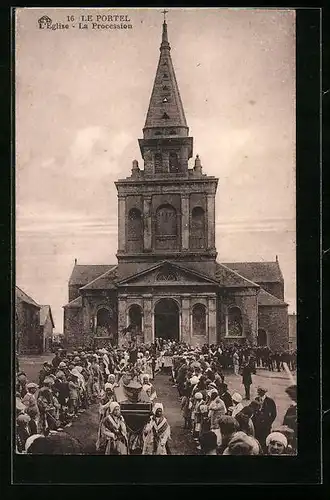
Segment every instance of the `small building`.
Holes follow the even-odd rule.
[[[51,352],[52,346],[53,330],[55,326],[50,305],[41,305],[40,312],[40,325],[42,341],[42,345],[43,349],[42,352]]]
[[[17,286],[16,285],[15,308],[15,342],[16,352],[19,354],[38,354],[42,352],[43,347],[40,326],[40,312],[41,306],[36,303],[33,299]]]

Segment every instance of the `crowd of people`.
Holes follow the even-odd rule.
[[[296,454],[297,448],[296,438],[297,416],[297,407],[296,386],[293,382],[286,390],[292,402],[285,415],[281,426],[273,426],[277,415],[277,406],[273,398],[268,395],[268,389],[264,386],[258,386],[256,399],[250,400],[250,390],[252,383],[252,375],[256,373],[258,358],[254,349],[240,349],[234,346],[226,350],[226,356],[230,351],[232,367],[235,374],[242,376],[242,384],[245,392],[244,396],[237,391],[230,392],[225,381],[226,370],[222,362],[223,358],[223,348],[216,346],[204,346],[200,348],[194,348],[184,345],[173,345],[172,350],[173,369],[172,377],[181,399],[181,406],[185,428],[190,430],[200,452],[206,454],[244,455],[249,454],[269,454],[273,455],[282,454]]]
[[[250,389],[253,374],[258,367],[281,370],[288,366],[295,370],[295,357],[291,352],[277,364],[277,358],[272,357],[272,368],[265,348],[229,347],[210,345],[194,347],[181,343],[156,339],[155,343],[147,345],[130,342],[123,347],[111,347],[91,350],[81,348],[71,352],[61,348],[57,351],[51,363],[44,362],[37,381],[29,381],[25,373],[16,368],[16,453],[73,454],[84,454],[83,446],[64,431],[92,405],[98,405],[99,423],[94,453],[109,455],[131,454],[138,449],[138,454],[166,455],[171,453],[171,431],[163,405],[158,399],[153,380],[158,372],[167,369],[180,397],[184,428],[191,432],[200,454],[296,454],[296,387],[293,383],[287,390],[292,402],[285,415],[282,426],[273,428],[277,412],[276,403],[267,393],[267,387],[258,387],[258,397],[250,401]],[[151,404],[151,413],[141,427],[141,432],[133,434],[121,412],[121,406],[117,399],[116,390],[129,374],[131,382],[131,390],[138,390]],[[245,398],[238,392],[230,392],[225,381],[228,371],[242,377],[242,384],[245,389]]]

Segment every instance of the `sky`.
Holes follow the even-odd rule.
[[[76,258],[80,264],[115,264],[117,247],[117,194],[114,181],[130,175],[133,159],[143,166],[137,140],[141,137],[159,57],[163,16],[161,8],[147,9],[73,9],[23,8],[16,12],[16,166],[16,284],[41,304],[51,304],[56,332],[63,332],[63,306],[68,302],[68,281]],[[296,311],[295,166],[295,12],[291,10],[202,8],[194,9],[169,8],[167,16],[168,31],[172,59],[190,132],[194,139],[194,155],[199,154],[205,173],[219,178],[216,200],[216,242],[219,262],[250,261],[273,261],[278,256],[285,282],[285,296],[290,312]],[[79,29],[77,19],[82,15],[115,15],[128,15],[132,29],[91,29]],[[67,23],[67,16],[75,16],[75,28],[39,30],[38,19],[47,14],[54,23]]]

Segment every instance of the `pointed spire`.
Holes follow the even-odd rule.
[[[188,136],[188,129],[178,86],[171,58],[170,52],[171,48],[168,39],[167,24],[165,18],[166,11],[164,9],[164,21],[162,27],[162,39],[160,47],[160,56],[157,69],[144,128],[144,138],[151,137],[155,135],[165,135]]]
[[[170,50],[170,45],[168,41],[167,25],[165,20],[164,19],[163,25],[162,38],[162,42],[160,47],[160,51],[166,49]]]

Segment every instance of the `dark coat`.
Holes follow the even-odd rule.
[[[297,430],[297,406],[295,405],[290,405],[286,412],[284,417],[283,424],[287,426],[296,432]]]
[[[267,436],[271,431],[271,427],[277,415],[277,411],[275,402],[271,397],[266,396],[260,408],[254,415],[252,419],[255,429],[255,435],[262,445],[264,443]],[[259,398],[255,399],[260,402]]]
[[[232,398],[229,392],[227,391],[225,391],[220,397],[224,403],[226,407],[227,411],[229,407],[233,406],[233,403]]]
[[[252,383],[252,373],[254,373],[254,369],[251,365],[247,365],[242,367],[242,384],[246,386],[247,385],[251,385]]]

